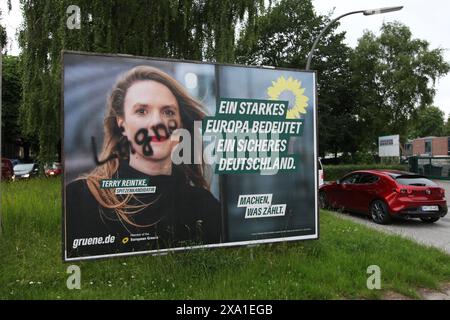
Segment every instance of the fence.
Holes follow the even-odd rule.
[[[410,171],[433,179],[450,180],[450,157],[420,157],[414,156],[408,158],[409,170]]]

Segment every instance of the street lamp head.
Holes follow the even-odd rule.
[[[342,18],[350,15],[363,13],[364,15],[369,16],[367,15],[381,14],[400,10],[404,7],[402,6],[398,6],[394,7],[388,7],[369,10],[362,10],[354,11],[343,14],[332,20],[324,27],[320,33],[316,38],[313,44],[312,48],[309,53],[306,66],[306,70],[309,70],[313,54],[316,47],[318,43],[320,38],[325,32],[328,28],[328,27],[337,21]]]
[[[404,7],[402,6],[397,6],[395,7],[388,7],[375,9],[367,10],[366,10],[362,13],[367,16],[368,15],[380,14],[397,11],[401,10]]]

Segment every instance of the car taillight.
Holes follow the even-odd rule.
[[[443,197],[445,197],[445,189],[442,189],[441,187],[440,191],[440,195]]]
[[[410,195],[414,192],[410,189],[404,188],[396,188],[394,189],[393,190],[393,191],[400,194],[405,194],[406,196],[406,194]]]

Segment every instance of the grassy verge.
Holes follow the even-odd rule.
[[[62,264],[60,242],[60,180],[33,180],[2,185],[1,196],[4,227],[0,243],[0,299],[231,299],[328,299],[381,298],[386,291],[395,291],[411,297],[417,297],[415,290],[420,287],[436,288],[441,281],[450,281],[450,256],[434,249],[424,247],[399,237],[386,235],[335,217],[324,210],[321,215],[321,237],[319,241],[288,243],[247,248],[235,248],[193,251],[162,256],[143,256],[76,263],[81,269],[82,290],[67,290],[66,285],[68,264]],[[382,290],[367,290],[366,283],[368,275],[366,271],[369,265],[379,265],[382,273]]]

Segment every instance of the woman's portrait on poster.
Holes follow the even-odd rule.
[[[111,90],[106,103],[106,111],[103,126],[104,135],[101,150],[97,150],[96,139],[92,137],[92,155],[96,164],[94,169],[66,185],[66,233],[67,245],[77,256],[82,255],[112,254],[118,252],[142,251],[220,243],[222,239],[220,203],[209,190],[209,183],[205,177],[206,165],[190,163],[174,164],[171,157],[174,149],[181,142],[176,130],[183,129],[189,131],[193,146],[195,134],[194,123],[201,120],[207,115],[201,103],[189,95],[185,88],[171,76],[157,68],[143,65],[134,67],[121,75]],[[102,188],[102,180],[147,179],[149,186],[155,187],[154,192],[148,193],[139,193],[117,194],[114,188]],[[113,235],[115,239],[114,244],[93,246],[72,246],[73,240]]]

